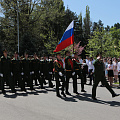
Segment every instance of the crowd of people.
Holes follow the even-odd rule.
[[[34,86],[40,86],[41,89],[45,89],[45,85],[48,83],[49,87],[51,88],[56,87],[56,95],[57,97],[61,97],[61,95],[66,98],[66,95],[71,95],[69,91],[69,81],[71,77],[73,81],[73,93],[78,94],[79,94],[77,87],[78,86],[77,81],[78,77],[81,81],[81,92],[86,92],[84,88],[84,84],[92,85],[94,84],[95,74],[95,66],[94,64],[95,60],[91,57],[86,56],[86,57],[87,58],[82,60],[80,56],[79,57],[77,53],[75,53],[71,56],[69,51],[65,51],[65,57],[63,58],[60,53],[57,53],[56,56],[48,56],[44,54],[42,57],[38,57],[36,53],[35,52],[33,56],[29,56],[27,52],[24,53],[24,57],[19,57],[18,53],[16,52],[14,53],[14,57],[10,58],[6,49],[4,50],[3,51],[3,55],[0,60],[0,90],[1,88],[3,94],[6,94],[5,87],[5,85],[9,86],[12,92],[16,94],[16,87],[20,87],[22,91],[27,92],[26,87],[29,87],[30,90],[35,90]],[[104,65],[103,70],[105,76],[108,80],[110,82],[110,86],[112,87],[113,81],[113,76],[114,78],[114,82],[117,82],[119,77],[119,84],[120,82],[120,62],[115,57],[114,59],[108,58],[104,58],[103,61]],[[53,80],[55,80],[56,84],[56,85],[53,84]],[[113,96],[117,96],[116,95],[113,91]],[[100,85],[104,86],[104,83]],[[93,99],[96,99],[94,95]]]

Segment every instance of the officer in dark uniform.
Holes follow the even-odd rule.
[[[49,70],[49,75],[50,79],[49,77],[50,81],[52,81],[52,79],[54,72],[53,73],[54,66],[54,62],[51,56],[50,56],[48,61],[49,63],[48,62]]]
[[[38,85],[38,81],[40,85],[41,84],[40,75],[40,60],[38,58],[36,53],[34,53],[34,57],[35,58],[31,59],[32,68],[31,66],[32,70],[32,79],[35,80],[35,85]]]
[[[18,57],[18,52],[15,52],[14,57],[12,60],[12,70],[13,76],[14,86],[19,86],[21,89],[21,91],[27,91],[25,89],[25,85],[24,85],[22,80],[21,73],[22,69],[21,62]]]
[[[73,66],[74,66],[76,78],[78,77],[76,76],[78,75],[81,80],[81,92],[86,92],[84,89],[84,79],[83,78],[81,66],[82,64],[79,62],[77,53],[74,53]],[[77,92],[77,78],[76,80],[75,82],[74,80],[74,84],[75,92]]]
[[[104,70],[104,64],[102,60],[101,61],[102,57],[101,54],[98,54],[97,59],[93,64],[95,68],[94,74],[95,76],[95,78],[92,90],[92,98],[93,100],[97,100],[96,97],[96,89],[100,81],[103,82],[101,83],[105,85],[105,86],[109,91],[112,95],[112,97],[115,97],[119,95],[115,93],[111,88],[107,82],[105,77]]]
[[[45,54],[43,56],[43,60],[40,61],[40,69],[42,80],[43,83],[46,84],[47,84],[45,80],[46,79],[47,79],[49,83],[49,87],[53,88],[54,86],[50,78],[49,71],[49,60],[48,62],[47,58]]]
[[[72,78],[73,80],[73,92],[77,94],[79,93],[76,91],[76,87],[74,83],[75,83],[77,78],[76,79],[75,72],[75,71],[72,59],[70,55],[70,52],[68,51],[66,51],[65,54],[66,55],[65,62],[66,76],[66,94],[68,95],[72,95],[68,92],[69,86],[69,79]]]
[[[14,87],[14,84],[11,76],[13,76],[12,69],[11,70],[12,66],[11,68],[12,63],[11,65],[11,60],[9,56],[7,54],[7,50],[5,50],[7,49],[3,50],[3,56],[1,57],[0,64],[0,68],[1,82],[1,89],[3,94],[5,94],[4,85],[4,83],[5,81],[7,85],[9,85],[13,93],[17,92],[16,91]]]
[[[65,98],[66,96],[64,92],[65,88],[65,76],[64,78],[65,71],[63,67],[63,63],[61,59],[61,55],[59,52],[57,55],[57,60],[54,61],[55,70],[55,74],[56,86],[56,95],[59,97],[61,97],[59,91],[59,83],[60,83],[59,79],[61,79],[62,85],[62,90],[61,88],[62,92],[61,93]]]
[[[25,51],[24,56],[25,56],[22,61],[22,73],[21,74],[23,75],[23,79],[24,85],[26,81],[27,82],[27,86],[31,87],[30,88],[30,90],[34,90],[33,85],[32,78],[31,77],[32,73],[31,62],[28,57],[28,53],[26,52]]]

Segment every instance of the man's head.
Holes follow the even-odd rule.
[[[15,52],[14,55],[14,56],[17,60],[18,56],[18,52]]]
[[[96,57],[97,57],[97,59],[101,60],[102,58],[102,54],[100,53],[98,53]]]
[[[34,58],[36,59],[37,58],[37,54],[35,52],[34,54]]]
[[[70,56],[70,51],[66,50],[68,51],[65,51],[65,55],[68,56]]]
[[[46,54],[43,54],[43,59],[46,60],[47,58]]]
[[[25,52],[24,54],[25,58],[28,58],[28,52]]]
[[[59,53],[56,54],[57,59],[61,60],[59,59],[61,59],[61,54]]]
[[[74,58],[78,58],[78,54],[76,53],[74,53]]]
[[[5,48],[3,51],[3,54],[6,58],[7,56],[7,50]]]

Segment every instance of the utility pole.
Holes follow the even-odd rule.
[[[17,1],[17,30],[18,42],[18,54],[19,52],[19,13],[18,4],[18,0]]]

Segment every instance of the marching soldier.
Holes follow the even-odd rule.
[[[48,62],[49,70],[49,75],[51,82],[52,80],[52,78],[54,73],[53,68],[54,70],[54,62],[51,56],[49,58],[49,62],[48,60],[49,64]]]
[[[47,84],[45,80],[46,79],[47,79],[49,83],[49,87],[53,88],[54,86],[50,78],[50,77],[49,73],[50,75],[49,70],[49,60],[48,62],[47,58],[45,54],[43,57],[43,60],[40,61],[40,69],[42,80],[43,83],[46,84]]]
[[[33,58],[34,57],[31,61],[32,67],[31,66],[32,70],[32,79],[35,80],[35,85],[38,85],[38,81],[40,85],[41,84],[40,75],[40,60],[38,58],[36,53],[34,53],[34,54]]]
[[[13,81],[11,76],[13,76],[12,70],[11,67],[12,69],[11,64],[11,60],[9,56],[8,57],[7,52],[6,48],[3,52],[3,55],[0,60],[0,69],[1,83],[1,89],[3,94],[5,94],[4,86],[4,82],[6,82],[6,84],[10,86],[10,90],[11,89],[13,93],[16,93],[14,86]]]
[[[15,51],[14,58],[12,60],[12,71],[13,75],[14,87],[15,85],[20,87],[21,89],[21,91],[27,91],[25,89],[25,85],[23,83],[21,75],[22,67],[21,66],[21,62],[18,57],[18,53],[16,52]]]
[[[62,92],[61,93],[65,98],[66,96],[64,92],[65,88],[65,80],[64,76],[65,72],[63,67],[63,63],[61,59],[61,55],[59,52],[57,55],[57,60],[54,61],[55,70],[55,74],[56,86],[56,95],[59,97],[61,97],[59,91],[59,82],[60,84],[59,77],[61,79],[62,83]]]
[[[81,66],[82,64],[79,62],[77,53],[74,53],[73,66],[74,66],[76,78],[77,78],[77,77],[77,74],[81,80],[81,92],[86,92],[84,89],[84,79],[83,78]],[[76,81],[74,81],[73,85],[74,83],[75,92],[77,93],[77,79],[76,80]]]
[[[109,91],[112,95],[112,97],[115,97],[119,95],[115,93],[111,88],[107,82],[105,77],[104,70],[104,64],[102,60],[101,61],[102,57],[103,56],[99,55],[98,54],[97,59],[93,64],[95,68],[94,75],[95,73],[95,78],[92,90],[92,98],[93,100],[97,100],[96,95],[96,89],[100,81],[103,82],[101,83],[105,85],[105,86]]]
[[[25,56],[22,61],[22,71],[21,75],[23,75],[23,79],[24,85],[26,81],[27,82],[27,86],[31,87],[30,88],[30,90],[34,90],[33,85],[32,78],[31,77],[32,73],[31,68],[31,62],[28,58],[28,53],[26,52],[25,51],[24,56]]]
[[[69,79],[72,78],[73,80],[73,92],[77,94],[79,93],[76,91],[76,87],[74,83],[75,83],[77,78],[76,78],[75,74],[75,70],[73,64],[72,57],[71,59],[70,52],[68,51],[66,51],[65,54],[66,55],[65,62],[66,76],[66,94],[68,95],[72,95],[68,92],[69,86]]]

